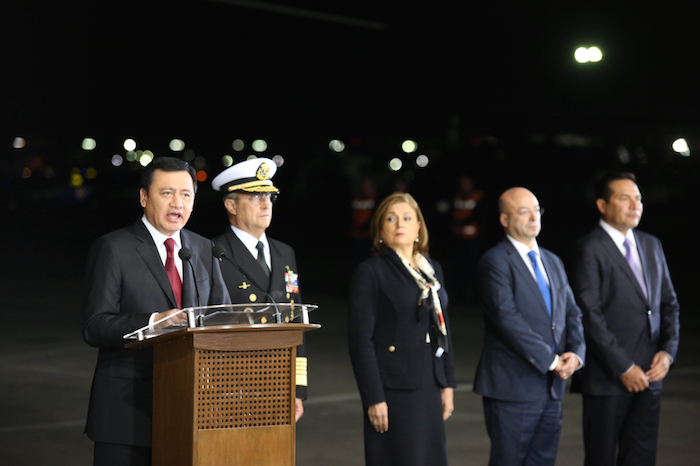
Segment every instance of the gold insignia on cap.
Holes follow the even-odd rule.
[[[249,299],[251,302],[255,302],[257,299],[257,298],[256,294],[253,293],[249,295]]]
[[[261,319],[261,323],[264,324],[268,321],[267,320],[266,317],[262,317]]]
[[[256,172],[256,177],[260,180],[265,180],[269,179],[269,168],[268,166],[264,161],[259,167]]]

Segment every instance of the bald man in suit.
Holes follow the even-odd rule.
[[[570,268],[572,288],[583,313],[583,320],[588,350],[587,367],[573,379],[572,390],[583,394],[583,410],[585,466],[650,466],[655,465],[662,383],[677,354],[679,343],[679,305],[659,239],[636,229],[643,211],[642,197],[633,174],[623,173],[606,176],[598,183],[596,204],[601,216],[599,223],[591,232],[576,243]]]
[[[535,195],[525,188],[511,188],[503,193],[499,200],[500,222],[507,235],[497,245],[485,253],[478,266],[485,324],[484,344],[474,383],[474,391],[482,395],[486,425],[491,442],[490,466],[554,466],[562,422],[561,400],[564,393],[566,380],[584,364],[585,346],[580,311],[574,300],[562,262],[556,255],[538,246],[536,239],[540,231],[542,210]]]

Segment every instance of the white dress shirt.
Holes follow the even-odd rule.
[[[233,232],[241,241],[255,259],[257,259],[258,255],[257,245],[258,241],[263,242],[263,249],[265,260],[269,270],[272,270],[271,263],[271,256],[269,243],[265,233],[263,233],[259,240],[249,233],[242,230],[232,225],[230,225]]]

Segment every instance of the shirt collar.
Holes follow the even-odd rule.
[[[258,241],[262,242],[266,250],[269,250],[268,240],[265,233],[262,234],[259,240],[249,233],[241,229],[234,226],[235,225],[230,225],[233,232],[246,247],[248,249],[253,253],[255,250],[254,256],[257,257],[257,245]]]
[[[521,242],[515,239],[511,235],[506,234],[506,236],[516,249],[520,255],[524,258],[526,258],[529,252],[532,250],[536,252],[537,256],[540,256],[539,248],[536,239],[534,242],[532,249],[528,248],[528,246]]]
[[[599,224],[609,235],[613,241],[619,248],[624,249],[624,242],[626,238],[630,240],[632,246],[635,247],[636,245],[636,241],[633,233],[633,229],[628,230],[626,235],[621,232],[606,222],[601,218]]]
[[[144,214],[141,219],[144,224],[151,235],[155,244],[158,246],[164,243],[168,238],[172,238],[174,241],[177,249],[182,247],[180,235],[180,230],[176,231],[172,236],[165,235],[157,230],[147,219]]]

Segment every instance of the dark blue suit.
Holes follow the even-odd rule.
[[[619,379],[634,363],[647,372],[655,354],[663,350],[675,359],[679,343],[679,306],[660,241],[654,236],[634,230],[647,290],[648,298],[644,294],[630,267],[610,236],[602,227],[598,226],[575,244],[571,273],[571,284],[583,313],[584,328],[589,351],[588,366],[573,379],[572,390],[584,394],[584,437],[586,448],[586,464],[605,465],[615,464],[615,450],[619,439],[621,464],[637,465],[654,464],[658,432],[659,396],[662,386],[662,381],[650,383],[649,389],[637,394],[629,394]],[[611,402],[618,404],[625,414],[614,412]]]
[[[550,252],[540,247],[541,259],[549,280],[552,302],[552,314],[551,318],[537,283],[520,255],[507,237],[483,255],[478,268],[485,323],[484,344],[474,383],[474,391],[484,397],[486,421],[492,443],[491,464],[554,464],[561,422],[561,402],[566,382],[549,371],[557,353],[573,352],[583,361],[585,357],[585,345],[581,320],[581,312],[576,304],[561,260]],[[527,425],[520,425],[511,408],[537,411],[539,406],[550,412],[550,423],[533,414]],[[519,425],[525,438],[515,444],[501,427],[514,428]]]

